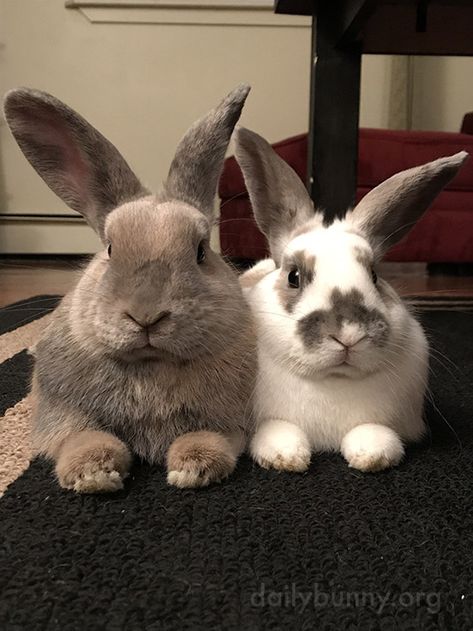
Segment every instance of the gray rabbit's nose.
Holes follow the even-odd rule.
[[[157,315],[147,316],[136,316],[129,313],[125,313],[126,318],[127,317],[144,329],[149,329],[161,322],[172,314],[170,311],[161,311]]]

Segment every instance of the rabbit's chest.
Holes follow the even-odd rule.
[[[375,383],[343,379],[317,382],[302,379],[286,372],[282,375],[277,375],[277,367],[260,375],[257,387],[256,405],[260,421],[267,419],[281,419],[298,425],[307,435],[316,449],[338,449],[343,436],[351,429],[362,422],[388,423],[393,415],[396,405],[391,392],[377,388]]]
[[[193,396],[183,384],[164,383],[158,375],[141,375],[140,379],[131,378],[126,374],[121,377],[117,375],[113,383],[103,383],[98,396],[96,391],[92,401],[87,406],[87,413],[101,428],[111,431],[127,443],[133,452],[152,462],[161,462],[170,445],[176,437],[185,432],[208,428],[209,419],[204,413],[199,399]]]
[[[165,371],[155,370],[151,370],[131,375],[129,371],[117,372],[111,380],[104,379],[97,395],[97,381],[93,387],[95,391],[94,402],[97,414],[116,418],[120,423],[138,421],[155,426],[178,414],[182,416],[183,406],[197,414],[200,407],[199,397],[194,396],[192,389],[188,387],[188,382],[184,374],[181,380],[168,378]]]

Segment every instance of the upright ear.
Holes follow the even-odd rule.
[[[293,230],[316,216],[312,202],[301,179],[289,165],[279,157],[269,143],[256,133],[244,128],[238,128],[236,135],[236,158],[242,170],[257,224],[268,240],[272,257],[278,265],[285,242]]]
[[[372,245],[376,257],[380,259],[387,250],[404,236],[414,225],[431,204],[444,187],[452,180],[468,157],[468,152],[462,151],[452,156],[441,158],[427,164],[398,173],[385,181],[370,191],[347,217],[348,221],[352,222],[356,228],[362,231]]]
[[[240,85],[234,90],[214,109],[201,119],[194,123],[182,139],[179,144],[172,162],[161,199],[166,200],[179,200],[187,203],[197,208],[210,218],[214,212],[214,203],[218,182],[223,166],[226,151],[235,126],[240,117],[243,106],[250,89],[249,85]]]
[[[73,209],[80,213],[102,238],[106,215],[117,206],[125,202],[148,194],[117,149],[82,117],[56,98],[44,92],[23,88],[9,91],[4,102],[5,118],[19,146],[33,167],[54,192]]]

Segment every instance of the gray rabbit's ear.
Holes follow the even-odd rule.
[[[348,216],[348,220],[367,237],[373,248],[376,257],[380,259],[387,250],[404,236],[415,224],[432,203],[440,192],[455,176],[463,164],[469,157],[467,152],[463,151],[449,157],[444,157],[423,165],[399,173],[391,177],[373,189],[365,196]]]
[[[44,92],[23,88],[9,91],[4,102],[5,117],[18,144],[29,162],[54,192],[73,209],[81,214],[102,238],[105,219],[107,214],[122,203],[148,194],[117,149],[82,117],[56,98]]]
[[[272,257],[279,266],[282,250],[293,230],[315,217],[313,204],[302,181],[292,168],[278,155],[267,141],[256,133],[244,128],[238,128],[236,135],[236,158],[242,170],[257,224],[268,240]]]
[[[240,85],[234,90],[214,109],[201,119],[192,125],[180,142],[172,162],[161,199],[166,200],[177,200],[185,202],[195,207],[211,218],[214,212],[214,204],[218,182],[223,166],[226,151],[234,128],[240,117],[243,106],[250,89],[248,85]]]

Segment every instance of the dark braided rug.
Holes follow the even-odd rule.
[[[112,496],[80,496],[59,489],[46,462],[36,461],[8,490],[0,502],[0,630],[113,630],[296,629],[371,630],[426,629],[473,630],[473,413],[473,314],[441,311],[422,314],[434,348],[431,400],[426,406],[431,432],[423,444],[409,449],[406,461],[393,471],[365,475],[350,470],[338,455],[315,456],[307,475],[267,473],[243,457],[235,474],[224,483],[200,490],[177,490],[166,485],[162,469],[137,463],[124,491]],[[24,393],[32,364],[22,353],[8,360],[11,392]]]

